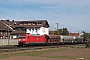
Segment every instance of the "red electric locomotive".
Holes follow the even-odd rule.
[[[20,46],[32,45],[36,45],[39,44],[37,45],[42,44],[40,45],[45,44],[46,44],[47,41],[46,40],[45,35],[36,35],[24,34],[20,34],[19,38],[18,43]]]

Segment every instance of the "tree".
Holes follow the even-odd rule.
[[[68,35],[69,34],[69,30],[68,32],[67,28],[63,28],[62,31],[63,29],[62,34],[63,35]]]
[[[54,32],[56,33],[53,34],[60,35],[68,35],[69,34],[69,30],[68,32],[67,28],[62,28],[64,29],[57,29],[59,30]]]
[[[90,33],[87,33],[83,31],[84,35],[81,36],[85,38],[83,39],[86,40],[86,48],[89,47],[90,47]]]

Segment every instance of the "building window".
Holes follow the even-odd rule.
[[[24,25],[27,25],[27,23],[24,23]]]
[[[37,29],[35,29],[36,31],[37,33]]]
[[[1,33],[2,35],[2,30]]]
[[[22,23],[19,25],[24,25]]]
[[[38,30],[36,29],[35,29],[36,31]]]
[[[30,31],[32,30],[30,29],[29,29]]]
[[[31,23],[28,23],[28,25],[31,25]]]
[[[35,25],[34,22],[33,25]]]
[[[35,30],[33,29],[32,29],[33,31]]]

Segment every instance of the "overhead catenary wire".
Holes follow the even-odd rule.
[[[58,29],[63,29],[64,28],[76,30],[78,32],[83,32],[81,31],[83,30],[72,27],[64,25],[60,23],[58,23]],[[55,24],[54,23],[50,25],[50,30],[55,29],[53,30],[57,30],[57,28]],[[71,31],[70,30],[70,32],[71,32]]]

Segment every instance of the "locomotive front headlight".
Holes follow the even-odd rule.
[[[22,40],[25,41],[25,39]]]
[[[21,39],[17,40],[20,41],[21,41]]]

